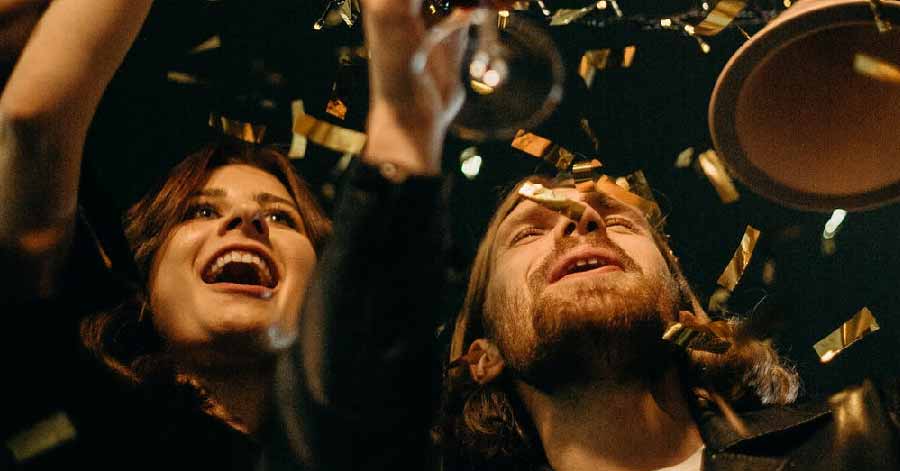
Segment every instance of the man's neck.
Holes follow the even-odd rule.
[[[592,471],[600,469],[616,471],[648,471],[675,465],[687,459],[703,445],[698,429],[692,418],[675,368],[671,368],[654,384],[588,384],[557,393],[547,394],[521,382],[515,385],[534,422],[549,463],[555,471]]]
[[[208,412],[220,418],[233,428],[250,435],[255,435],[261,424],[269,401],[273,365],[271,361],[262,361],[258,364],[233,366],[229,367],[199,367],[195,365],[182,365],[178,372],[197,381],[207,390],[214,407]]]

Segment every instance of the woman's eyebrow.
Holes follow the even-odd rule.
[[[293,201],[274,194],[265,192],[255,194],[254,199],[257,202],[261,204],[277,202],[280,203],[285,204],[297,210],[297,204]]]
[[[208,188],[193,192],[189,196],[191,197],[216,197],[220,198],[226,196],[227,192],[223,189],[219,188]]]

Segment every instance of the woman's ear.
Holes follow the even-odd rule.
[[[505,366],[505,362],[496,346],[491,341],[481,338],[472,342],[465,357],[470,358],[469,365],[469,370],[472,377],[476,382],[483,385],[492,381],[501,374]]]

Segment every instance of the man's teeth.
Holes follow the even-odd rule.
[[[575,262],[574,265],[570,266],[569,272],[576,270],[581,271],[585,271],[591,269],[600,267],[606,265],[605,261],[595,257],[580,259]]]

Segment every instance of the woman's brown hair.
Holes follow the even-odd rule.
[[[551,186],[551,180],[541,176],[531,176],[519,182],[501,201],[478,248],[471,271],[466,296],[455,322],[450,342],[449,365],[446,374],[440,415],[435,430],[435,438],[451,469],[532,470],[550,470],[529,416],[515,393],[509,373],[503,373],[493,382],[481,385],[471,378],[468,367],[459,367],[468,346],[476,339],[488,336],[483,312],[488,284],[492,275],[491,261],[499,226],[522,199],[517,191],[526,180]],[[770,344],[763,340],[743,338],[722,354],[694,354],[673,349],[675,360],[682,374],[687,390],[694,393],[697,405],[708,404],[711,399],[721,398],[739,408],[762,404],[785,404],[795,401],[799,388],[799,378],[794,369],[786,364]],[[691,312],[702,322],[709,321],[672,251],[661,227],[653,227],[653,237],[669,268],[679,289],[679,309]],[[731,332],[738,332],[739,320],[730,319]]]
[[[274,176],[285,186],[295,202],[301,217],[304,231],[319,255],[331,231],[331,224],[320,208],[307,186],[297,174],[289,160],[277,150],[224,138],[219,142],[209,144],[187,157],[174,167],[157,189],[148,193],[128,210],[124,219],[125,234],[131,248],[139,272],[146,281],[154,258],[172,230],[179,224],[187,210],[191,194],[201,188],[215,169],[229,164],[240,164],[254,166]],[[81,325],[82,342],[107,366],[129,382],[140,383],[150,375],[170,373],[160,337],[149,318],[146,286],[141,286],[118,308],[86,318]]]

